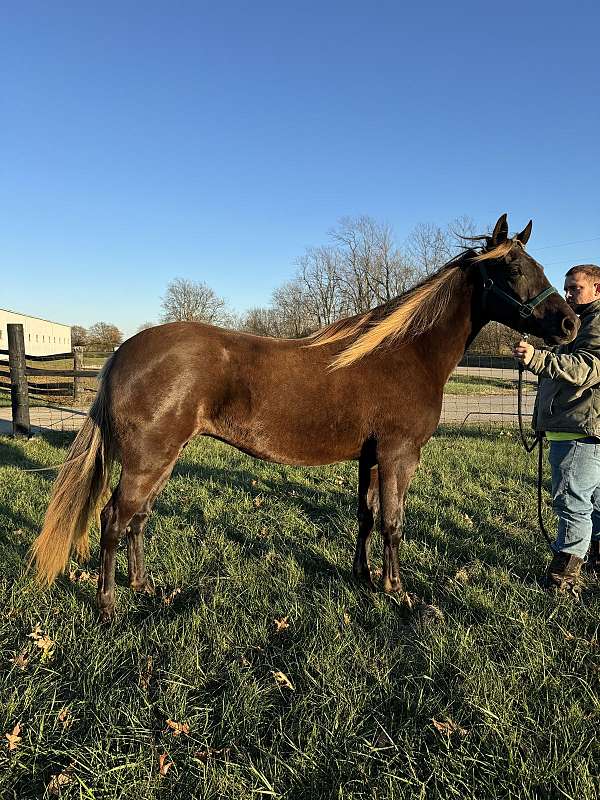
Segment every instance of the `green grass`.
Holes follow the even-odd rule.
[[[476,394],[507,394],[515,391],[515,385],[514,381],[499,378],[462,375],[451,376],[443,391],[447,394],[463,395]]]
[[[457,437],[443,432],[428,444],[409,497],[402,557],[407,588],[441,607],[446,623],[423,628],[413,624],[395,599],[355,587],[350,574],[353,549],[356,465],[346,464],[312,470],[286,468],[255,461],[226,446],[203,439],[189,445],[159,500],[147,534],[147,559],[159,590],[154,597],[133,595],[126,587],[126,560],[122,548],[118,560],[118,616],[110,627],[97,624],[92,583],[61,578],[50,590],[40,591],[23,571],[25,553],[41,523],[51,485],[51,475],[22,470],[61,462],[69,436],[59,435],[22,442],[0,439],[0,532],[4,557],[0,586],[0,717],[3,735],[21,723],[21,740],[11,753],[6,739],[0,750],[0,798],[42,798],[53,774],[68,773],[61,798],[233,798],[243,800],[270,797],[292,800],[378,798],[597,798],[599,765],[599,593],[589,590],[580,605],[546,596],[534,582],[548,560],[535,521],[535,459],[525,456],[512,434]],[[36,626],[55,643],[47,656],[29,635]],[[451,720],[465,733],[438,731],[431,720]],[[189,734],[172,735],[166,719],[189,725]],[[295,689],[279,688],[272,673],[285,672]],[[173,766],[160,777],[158,757],[166,753]],[[289,627],[277,634],[274,619],[288,618]],[[89,570],[97,572],[97,534]],[[379,536],[374,537],[375,566],[380,565]]]

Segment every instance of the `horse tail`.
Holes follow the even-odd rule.
[[[50,585],[66,566],[73,549],[82,560],[89,558],[88,528],[92,517],[97,517],[100,502],[107,492],[115,450],[108,405],[108,379],[115,356],[107,361],[101,372],[99,389],[88,415],[71,446],[54,484],[42,531],[32,545],[30,564],[35,561],[37,573],[37,581],[41,584]]]

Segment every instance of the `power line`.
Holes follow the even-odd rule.
[[[563,265],[570,264],[572,267],[574,264],[595,263],[600,259],[588,258],[586,259],[569,259],[568,261],[565,259],[550,262],[546,261],[543,262],[542,266],[547,267],[559,265]]]
[[[600,240],[600,235],[592,238],[584,240],[579,240],[563,243],[539,247],[534,248],[537,250],[553,249],[553,248],[569,246],[583,243],[587,243]]]

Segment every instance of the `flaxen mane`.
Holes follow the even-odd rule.
[[[331,370],[346,367],[372,352],[384,343],[397,345],[407,342],[431,328],[443,315],[458,285],[462,282],[464,274],[463,268],[467,259],[477,262],[505,256],[518,241],[509,239],[496,247],[476,254],[472,248],[464,251],[441,267],[437,272],[396,300],[365,313],[337,321],[313,335],[310,347],[319,346],[354,337],[354,340],[332,361]]]

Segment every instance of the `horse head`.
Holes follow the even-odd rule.
[[[510,238],[508,234],[507,214],[503,214],[498,220],[491,236],[486,237],[482,251],[472,259],[478,269],[479,291],[476,295],[479,315],[485,321],[496,320],[522,333],[529,333],[542,338],[549,345],[567,343],[575,337],[579,327],[579,319],[559,293],[549,282],[541,265],[525,251],[532,229],[532,220],[521,232]]]

